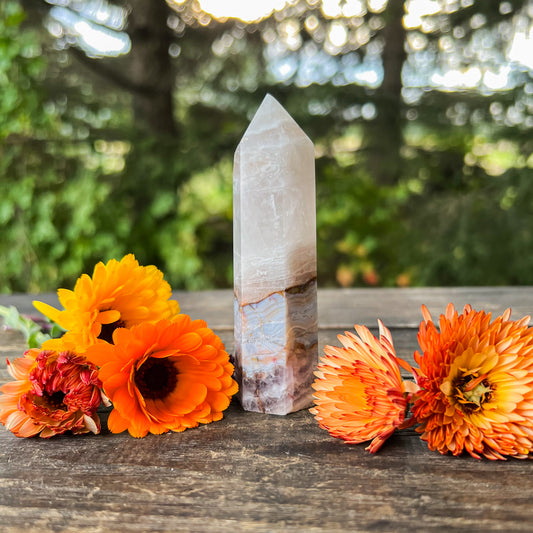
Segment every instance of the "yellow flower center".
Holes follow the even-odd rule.
[[[490,400],[493,391],[487,379],[487,374],[477,376],[470,374],[464,374],[459,376],[453,381],[452,390],[452,394],[456,401],[461,405],[461,409],[467,413],[480,410],[485,402]]]

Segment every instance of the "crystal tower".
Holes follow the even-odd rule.
[[[311,141],[274,97],[267,95],[253,118],[235,153],[233,186],[234,214],[234,258],[235,374],[240,387],[239,397],[244,410],[284,414],[310,406],[312,399],[311,385],[317,361],[316,241],[316,222],[314,148]]]

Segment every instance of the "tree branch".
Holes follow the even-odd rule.
[[[114,61],[110,60],[89,57],[80,49],[76,47],[72,47],[68,50],[76,59],[95,74],[106,80],[111,82],[116,86],[133,94],[148,96],[157,96],[160,92],[155,85],[148,86],[138,83],[126,75],[114,65],[109,64],[108,61]]]

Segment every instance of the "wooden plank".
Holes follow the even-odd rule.
[[[453,303],[460,312],[466,304],[470,304],[476,309],[499,314],[509,307],[513,309],[513,317],[517,318],[527,315],[533,314],[533,287],[470,287],[436,288],[397,288],[321,289],[319,293],[319,304],[320,322],[322,327],[338,327],[349,326],[355,323],[374,326],[379,317],[389,328],[418,327],[422,319],[421,310],[422,304],[426,305],[435,319],[444,312],[448,303]]]
[[[453,303],[459,311],[469,302],[475,309],[483,309],[494,314],[499,314],[509,307],[513,309],[513,317],[518,318],[533,314],[533,287],[472,287],[436,288],[372,288],[342,289],[319,289],[318,294],[319,322],[322,328],[351,328],[355,323],[376,326],[378,317],[390,328],[417,327],[422,319],[421,305],[425,304],[436,319],[445,309],[448,303]],[[203,318],[214,328],[225,329],[233,327],[233,294],[230,289],[193,292],[175,292],[174,297],[180,302],[181,310],[195,318]],[[51,293],[33,295],[19,294],[0,295],[1,305],[15,305],[22,313],[37,314],[30,301],[37,299],[58,306],[56,294]]]
[[[4,526],[22,531],[72,531],[86,529],[93,531],[341,531],[402,531],[408,529],[419,531],[529,531],[532,525],[530,506],[533,484],[530,461],[499,464],[465,458],[445,458],[428,451],[420,440],[410,431],[392,437],[377,456],[370,456],[362,446],[347,446],[318,428],[309,414],[304,411],[285,417],[245,413],[232,406],[223,421],[179,434],[169,434],[136,440],[124,435],[108,435],[71,438],[66,437],[47,442],[36,439],[18,440],[2,432],[2,469],[0,473],[0,509]]]
[[[377,455],[368,455],[363,446],[349,446],[323,432],[307,410],[283,417],[243,412],[234,401],[222,421],[180,433],[134,439],[125,434],[113,435],[104,430],[102,436],[62,436],[50,440],[17,438],[0,427],[0,531],[120,531],[131,532],[172,531],[219,532],[252,531],[256,532],[427,531],[532,531],[533,523],[530,508],[533,495],[533,461],[510,461],[497,463],[465,457],[444,457],[429,450],[412,429],[395,434]],[[378,303],[366,290],[321,296],[321,313],[320,344],[337,343],[335,335],[352,326],[339,309],[349,310],[354,304],[349,300],[356,296],[360,305],[368,303],[360,315],[373,326],[379,309],[395,323],[409,323],[392,331],[398,353],[403,356],[415,351],[417,322],[408,310],[396,321],[393,310],[407,309],[420,300],[441,306],[449,290],[410,290],[406,292],[384,291]],[[178,294],[183,310],[196,317],[209,317],[231,352],[232,346],[231,318],[232,298],[230,291],[210,291],[199,294]],[[524,311],[529,306],[533,291],[476,290],[460,292],[454,297],[489,302],[497,313],[511,301]],[[4,361],[22,354],[25,345],[19,333],[0,330],[0,383],[9,380]],[[22,295],[14,299],[31,309],[30,297]],[[0,296],[2,306],[15,300]]]

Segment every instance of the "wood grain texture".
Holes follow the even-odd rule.
[[[318,294],[319,320],[321,328],[333,328],[352,327],[355,323],[375,326],[378,317],[390,328],[401,327],[406,328],[418,327],[422,318],[420,309],[422,304],[426,305],[435,318],[444,311],[447,304],[452,302],[460,311],[465,304],[470,304],[476,309],[483,309],[488,312],[499,313],[509,307],[513,310],[513,319],[533,313],[533,287],[433,287],[431,288],[378,288],[356,289],[319,289]],[[233,328],[233,293],[230,289],[198,292],[174,292],[174,297],[179,301],[182,312],[189,314],[193,318],[203,318],[214,328],[225,330]],[[37,314],[32,305],[32,300],[41,300],[53,305],[58,305],[57,297],[52,292],[34,295],[20,294],[0,295],[0,305],[15,305],[21,312]]]
[[[149,532],[154,531],[237,532],[435,531],[532,531],[533,521],[530,509],[533,496],[533,462],[525,461],[494,462],[466,457],[446,457],[430,451],[412,429],[394,434],[377,455],[369,455],[362,446],[349,446],[322,431],[307,411],[281,416],[243,412],[237,403],[231,405],[222,421],[180,433],[134,439],[125,434],[114,435],[104,430],[100,436],[63,436],[50,439],[18,439],[0,427],[0,532],[33,531]],[[378,290],[319,291],[320,345],[337,342],[335,335],[352,326],[357,317],[372,327],[381,316],[391,328],[398,354],[409,358],[415,349],[420,303],[426,303],[436,317],[450,300],[462,306],[466,301],[497,313],[511,305],[515,319],[533,311],[533,288]],[[232,294],[228,291],[212,291],[194,294],[176,293],[183,311],[206,319],[232,350]],[[16,332],[0,330],[0,383],[9,380],[4,359],[18,357],[24,350],[23,338]],[[0,305],[17,304],[21,310],[31,310],[31,297],[26,295],[0,296]]]

